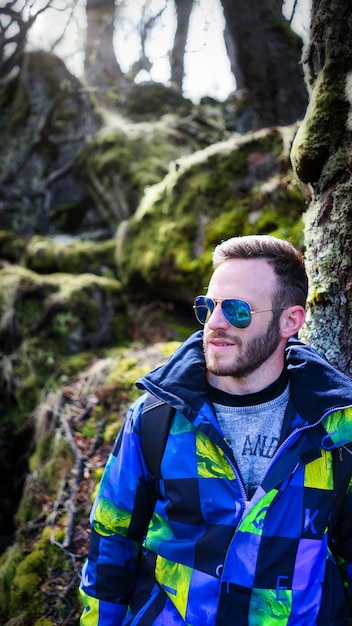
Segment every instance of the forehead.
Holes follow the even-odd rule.
[[[272,265],[265,260],[261,259],[228,259],[215,269],[209,284],[208,291],[208,295],[216,297],[239,297],[250,300],[257,299],[263,295],[269,297],[273,294],[276,284],[276,276]]]

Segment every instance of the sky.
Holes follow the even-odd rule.
[[[185,59],[185,77],[183,85],[184,96],[196,101],[203,95],[213,96],[219,100],[225,99],[235,88],[235,81],[231,72],[223,38],[224,18],[219,0],[201,0],[200,4],[195,4],[190,20]],[[164,26],[159,29],[149,43],[148,50],[155,61],[152,71],[152,79],[166,82],[169,77],[169,71],[168,52],[174,36],[175,20],[172,2],[169,2],[164,17]],[[119,32],[116,38],[116,53],[119,57],[119,49],[123,50],[123,56],[120,60],[120,64],[123,70],[127,66],[135,47],[127,45],[130,40],[124,40],[124,34]],[[144,0],[137,0],[133,5],[133,11],[137,16],[141,13],[137,6]],[[154,1],[155,6],[160,5],[159,1]]]
[[[223,38],[224,20],[220,0],[198,0],[195,4],[191,17],[185,57],[184,95],[197,103],[202,96],[211,96],[220,101],[225,100],[236,87],[234,78],[231,72]],[[170,0],[149,0],[150,10],[153,14],[161,8],[165,8],[156,30],[148,42],[146,50],[153,65],[150,75],[142,73],[136,78],[139,80],[153,80],[167,83],[169,76],[169,67],[168,56],[173,40],[175,25],[174,3]],[[124,13],[120,16],[114,42],[116,56],[123,71],[127,71],[139,55],[139,42],[136,30],[145,0],[126,0]],[[78,0],[75,18],[67,30],[65,40],[54,50],[65,62],[70,71],[79,76],[83,73],[83,35],[85,27],[85,0]],[[42,47],[46,49],[57,39],[65,24],[68,12],[47,11],[39,17],[31,32],[30,41],[31,47]],[[310,0],[298,0],[293,27],[303,38],[307,38],[307,26],[309,22],[309,14]],[[290,16],[294,0],[285,0],[285,17]],[[45,0],[34,0],[34,8],[39,5]],[[59,4],[63,5],[64,0],[57,0]]]

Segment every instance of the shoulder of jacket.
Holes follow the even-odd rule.
[[[346,407],[338,408],[331,411],[329,413],[323,420],[324,426],[332,443],[328,448],[343,446],[352,442],[352,406],[348,406]]]

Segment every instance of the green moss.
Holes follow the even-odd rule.
[[[180,159],[161,183],[148,191],[134,216],[121,234],[122,239],[118,254],[119,274],[128,290],[137,294],[143,292],[155,298],[161,289],[166,299],[187,303],[192,302],[195,294],[207,283],[211,268],[211,253],[214,246],[227,237],[258,232],[268,233],[275,232],[287,233],[296,226],[305,207],[304,200],[292,183],[290,176],[278,173],[285,160],[287,169],[287,137],[277,130],[258,133],[212,146],[188,158]],[[268,164],[271,172],[277,170],[276,181],[266,185],[266,169],[260,170],[260,163]]]
[[[44,389],[55,389],[60,383],[60,368],[59,353],[57,342],[42,342],[40,337],[36,337],[32,339],[24,341],[18,349],[15,355],[11,358],[12,378],[11,386],[6,389],[10,400],[15,400],[17,416],[16,421],[22,420],[22,427],[27,415],[30,414],[39,402]]]
[[[67,356],[63,356],[60,361],[60,367],[62,374],[60,380],[63,382],[68,379],[73,377],[80,372],[84,370],[87,366],[97,355],[92,352],[81,352],[74,355]]]
[[[48,274],[56,272],[75,274],[90,273],[100,275],[110,273],[111,277],[115,266],[115,242],[112,238],[101,242],[95,242],[76,240],[65,243],[60,242],[48,237],[43,237],[35,236],[28,242],[24,256],[23,263],[31,270],[44,274]]]
[[[105,427],[101,434],[103,441],[111,445],[122,423],[131,400],[141,393],[134,388],[134,380],[146,371],[164,362],[179,345],[176,341],[154,344],[146,347],[142,342],[133,343],[129,349],[119,347],[106,350],[102,359],[96,359],[71,386],[65,386],[66,395],[46,396],[43,401],[42,424],[39,409],[35,417],[38,429],[36,449],[31,459],[31,471],[26,480],[26,487],[16,520],[17,526],[16,544],[0,559],[0,623],[21,623],[25,626],[52,618],[55,624],[71,623],[79,614],[80,604],[74,592],[73,583],[78,585],[77,570],[83,563],[84,555],[76,554],[76,537],[81,548],[85,535],[83,528],[74,536],[72,550],[75,554],[74,564],[69,553],[60,547],[66,535],[67,513],[69,488],[74,466],[71,451],[64,439],[63,426],[54,409],[58,399],[63,414],[68,406],[72,408],[69,389],[81,389],[82,381],[86,398],[94,393],[97,403],[83,426],[79,429],[80,420],[73,420],[79,441],[82,432],[94,442],[104,419]],[[77,508],[77,519],[88,519],[88,511],[83,511],[83,505],[90,508],[89,497],[94,495],[94,488],[101,478],[103,467],[95,465],[96,461],[93,454],[87,467],[92,473],[87,482],[86,474],[81,484],[82,490],[75,501]]]
[[[32,455],[29,460],[29,467],[31,474],[40,467],[42,463],[46,461],[50,456],[52,452],[52,446],[53,434],[50,432],[46,432],[36,440],[35,452]]]
[[[0,608],[0,617],[4,618],[2,621],[4,622],[6,616],[8,616],[10,593],[16,570],[23,557],[21,545],[17,543],[10,547],[0,558],[0,595],[1,599]]]
[[[107,377],[107,384],[117,381],[119,384],[128,388],[133,387],[134,381],[148,371],[148,364],[141,364],[138,360],[128,356],[128,349],[126,349],[125,356],[120,351],[120,360],[116,364],[116,366]]]
[[[127,116],[139,119],[150,119],[151,115],[159,116],[170,111],[178,111],[180,116],[185,116],[191,112],[193,108],[192,102],[183,97],[181,93],[176,89],[166,86],[161,83],[151,82],[144,82],[146,83],[133,84],[128,91],[125,105]]]
[[[121,429],[121,423],[119,423],[115,420],[108,424],[107,425],[104,431],[103,439],[106,444],[112,445]],[[93,494],[92,492],[91,502],[93,503],[99,484],[98,486],[97,484],[96,489]]]
[[[0,128],[3,136],[18,136],[18,128],[23,127],[28,116],[30,104],[29,105],[28,96],[18,77],[4,83],[0,90],[0,108],[1,112],[0,121]],[[0,160],[0,172],[1,170],[1,162]]]
[[[120,348],[114,352],[114,358],[109,369],[104,378],[106,384],[109,388],[112,384],[116,384],[120,389],[124,388],[133,394],[134,392],[134,384],[136,380],[148,372],[153,367],[153,362],[146,358],[142,363],[137,349],[135,358],[133,355],[132,357],[130,348]],[[163,356],[165,361],[174,351],[180,345],[180,341],[171,341],[157,344],[158,352],[158,356],[159,364]],[[141,393],[137,389],[137,394]]]
[[[76,276],[65,274],[39,275],[19,265],[0,269],[0,316],[3,320],[0,330],[0,339],[4,351],[10,353],[14,344],[18,345],[15,355],[10,364],[13,381],[8,387],[21,412],[30,412],[38,402],[41,389],[59,379],[60,375],[68,375],[60,367],[60,357],[98,347],[107,343],[125,343],[127,338],[127,325],[124,299],[119,282],[115,279],[109,279],[90,274],[83,274]],[[0,365],[5,369],[8,364],[3,359]],[[70,368],[67,360],[68,371],[72,372],[73,361]]]
[[[30,573],[34,571],[39,573],[40,571],[44,572],[45,556],[44,551],[36,549],[38,550],[34,550],[23,559],[18,565],[16,571],[16,576],[20,576]]]
[[[346,122],[349,109],[349,105],[345,93],[345,74],[335,60],[328,59],[319,74],[312,92],[304,121],[299,128],[292,146],[291,159],[298,177],[303,183],[316,183],[319,179],[323,170],[325,182],[333,177],[338,171],[337,167],[343,166],[343,155],[336,160],[335,152],[343,145],[346,134]],[[327,173],[331,168],[330,175]]]
[[[17,234],[10,231],[0,231],[0,258],[11,262],[16,263],[20,261],[23,252],[25,248],[26,244],[25,240],[18,236]]]
[[[66,571],[69,571],[70,559],[65,553],[52,543],[51,536],[57,541],[63,540],[62,531],[56,532],[52,528],[46,527],[28,552],[19,542],[10,547],[0,559],[0,595],[1,599],[0,612],[1,623],[21,625],[36,624],[44,625],[53,623],[46,616],[52,613],[52,599],[55,595],[55,605],[60,601],[61,587],[56,582],[56,588],[44,590],[51,578],[62,581]],[[65,617],[69,612],[65,607],[65,601],[63,596],[62,623],[66,623]]]
[[[96,198],[97,188],[97,181],[99,181],[99,186],[105,194],[116,198],[114,206],[109,206],[108,201],[104,201],[104,209],[113,223],[130,215],[137,206],[146,188],[162,180],[167,173],[170,162],[182,155],[190,151],[185,140],[181,143],[176,132],[166,124],[160,123],[154,124],[136,125],[132,127],[125,126],[113,132],[109,131],[96,136],[88,142],[78,155],[77,160],[77,166],[82,175],[82,182],[92,197]]]
[[[342,172],[346,172],[346,167],[350,167],[352,162],[350,145],[348,141],[347,145],[343,145],[338,148],[337,151],[332,154],[327,161],[322,170],[319,182],[320,189],[325,189],[331,181],[335,178]]]
[[[169,358],[176,350],[180,346],[180,342],[178,341],[170,341],[159,344],[159,348],[160,352],[165,358],[165,360]]]
[[[73,458],[72,451],[66,439],[61,424],[54,421],[50,424],[44,424],[45,430],[44,434],[38,437],[35,449],[29,461],[30,468],[32,473],[27,481],[23,496],[15,517],[17,524],[27,523],[30,525],[32,520],[36,518],[41,509],[41,502],[40,495],[45,493],[47,497],[55,497],[61,480],[65,476],[71,471],[73,464]]]
[[[325,287],[321,285],[319,286],[315,286],[315,289],[309,295],[309,306],[323,305],[326,303],[329,293],[327,288],[325,285]]]
[[[93,439],[95,436],[97,432],[97,428],[96,421],[95,419],[91,420],[87,420],[84,425],[83,425],[78,429],[81,434],[87,439]]]
[[[217,218],[210,220],[205,227],[205,234],[206,248],[210,250],[212,248],[221,240],[226,238],[226,234],[230,232],[230,236],[234,236],[244,234],[248,221],[248,201],[245,200],[235,202],[235,206],[227,211],[222,211]],[[207,266],[208,268],[208,272],[210,272],[212,267],[211,258],[211,254],[209,254]]]
[[[42,598],[40,591],[40,583],[41,577],[45,572],[45,555],[43,551],[35,549],[26,556],[17,566],[12,582],[10,590],[9,611],[10,615],[16,615],[24,610],[28,617],[37,615],[41,613],[43,605]]]

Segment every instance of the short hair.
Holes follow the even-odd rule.
[[[272,265],[277,279],[277,283],[273,298],[275,306],[290,306],[298,304],[305,308],[308,290],[308,279],[302,254],[289,242],[269,235],[250,235],[230,238],[216,246],[213,253],[213,264],[214,270],[228,259],[263,259]]]

